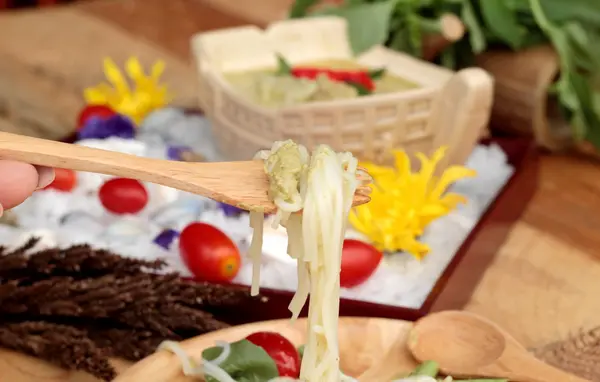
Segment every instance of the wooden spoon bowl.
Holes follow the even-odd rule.
[[[586,382],[586,380],[567,373],[542,362],[529,353],[516,339],[492,322],[484,318],[471,313],[460,311],[445,311],[428,315],[416,322],[411,332],[408,345],[412,353],[418,361],[435,360],[439,365],[442,372],[457,377],[467,377],[471,378],[484,377],[504,378],[517,382]]]

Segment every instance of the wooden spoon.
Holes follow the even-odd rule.
[[[104,174],[146,181],[201,195],[211,199],[233,205],[244,210],[263,208],[265,213],[275,212],[275,206],[267,196],[268,179],[264,171],[262,161],[217,162],[205,163],[193,163],[146,158],[117,152],[1,132],[0,137],[0,158],[20,161],[38,165]],[[370,201],[368,186],[360,186],[355,194],[353,205],[360,205]]]
[[[532,356],[517,340],[489,320],[470,313],[457,311],[445,311],[427,316],[416,322],[411,332],[408,345],[415,358],[422,362],[426,360],[434,360],[439,363],[441,371],[454,377],[471,377],[506,378],[511,381],[522,382],[580,382],[589,381],[569,374],[546,364]]]

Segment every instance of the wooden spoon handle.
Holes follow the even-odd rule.
[[[525,363],[519,364],[518,369],[515,365],[514,370],[518,370],[520,371],[509,376],[510,381],[525,382],[590,382],[590,381],[568,373],[545,363],[533,357]]]
[[[133,155],[59,142],[8,133],[0,132],[0,158],[25,162],[30,164],[84,171],[123,177],[164,184],[169,172],[181,166],[183,163],[140,157]]]

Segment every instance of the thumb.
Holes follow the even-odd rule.
[[[0,160],[0,203],[2,210],[9,209],[18,205],[28,198],[38,187],[38,183],[40,179],[37,169],[32,165],[14,161],[4,160]]]

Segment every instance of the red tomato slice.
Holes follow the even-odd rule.
[[[89,118],[94,117],[98,117],[103,119],[111,116],[117,114],[113,109],[106,105],[86,105],[79,114],[77,122],[77,130],[81,129],[86,123]]]
[[[180,253],[186,265],[195,276],[199,280],[211,282],[230,282],[237,274],[241,264],[241,257],[238,249],[235,243],[224,233],[214,226],[205,223],[195,222],[187,226],[181,233],[179,239],[179,243]]]
[[[340,283],[342,287],[350,288],[359,285],[367,280],[374,272],[377,268],[383,257],[382,253],[370,244],[358,240],[350,239],[344,240],[341,264]]]
[[[300,373],[300,357],[298,352],[294,345],[286,338],[279,334],[274,332],[257,332],[246,337],[247,340],[264,349],[271,358],[275,361],[280,377],[285,377],[298,378]]]
[[[146,188],[138,180],[123,178],[114,178],[105,182],[101,187],[98,194],[102,205],[109,211],[116,214],[134,214],[140,211],[147,205],[149,197]]]
[[[72,191],[75,187],[77,183],[77,175],[75,171],[68,169],[54,168],[55,178],[53,182],[43,189],[53,189],[66,192]]]

